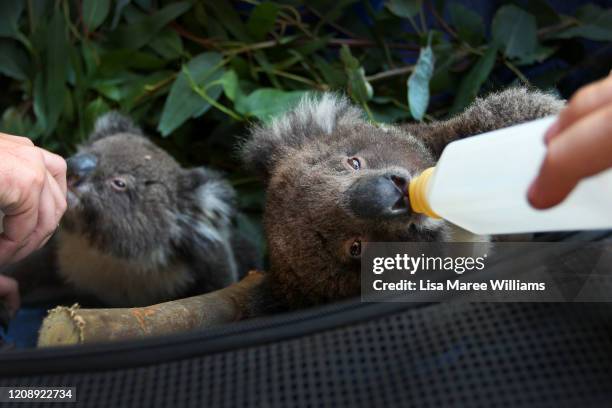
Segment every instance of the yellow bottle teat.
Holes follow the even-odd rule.
[[[432,210],[428,202],[426,195],[429,181],[435,169],[434,167],[430,167],[422,172],[421,174],[410,181],[408,189],[408,194],[412,210],[415,212],[424,214],[432,218],[438,219],[442,218]]]

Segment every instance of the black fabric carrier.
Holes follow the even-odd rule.
[[[306,407],[439,407],[454,406],[477,407],[599,407],[612,406],[612,303],[457,303],[423,304],[405,303],[361,303],[358,299],[309,310],[241,322],[203,331],[130,342],[7,353],[0,356],[0,386],[76,386],[78,403],[65,406],[108,407]],[[57,403],[36,403],[35,407],[62,406]],[[25,407],[25,403],[15,403],[14,407]]]

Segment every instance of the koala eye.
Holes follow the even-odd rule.
[[[349,249],[349,250],[351,257],[355,258],[359,258],[361,256],[362,246],[361,240],[355,240],[351,245]]]
[[[114,189],[118,191],[122,191],[126,190],[127,186],[127,184],[124,179],[120,178],[114,178],[111,183],[111,184]]]
[[[348,159],[347,162],[351,168],[352,168],[355,170],[360,170],[361,168],[361,161],[356,157],[352,157]]]

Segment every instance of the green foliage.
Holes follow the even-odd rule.
[[[269,32],[273,30],[278,14],[280,10],[280,6],[271,2],[267,1],[256,5],[248,19],[247,26],[248,34],[256,41],[262,41]]]
[[[597,41],[612,41],[612,9],[603,10],[596,6],[592,5],[586,5],[577,11],[577,18],[580,24],[571,26],[557,34],[552,36],[552,38],[566,38],[581,37]]]
[[[89,132],[97,116],[113,108],[125,112],[143,125],[156,141],[183,162],[194,165],[208,164],[226,171],[240,191],[241,205],[257,209],[263,196],[252,175],[242,173],[234,154],[236,143],[250,121],[268,119],[290,108],[307,92],[336,91],[348,93],[374,121],[430,120],[463,110],[479,93],[499,87],[492,74],[500,67],[513,73],[518,81],[527,82],[521,70],[528,65],[548,59],[576,38],[612,41],[612,11],[587,4],[575,16],[559,15],[543,0],[528,1],[524,8],[508,1],[497,10],[490,27],[486,27],[480,15],[455,1],[390,0],[376,10],[368,1],[348,0],[225,1],[115,0],[1,0],[0,5],[0,78],[6,90],[0,98],[0,130],[29,136],[43,146],[68,155]],[[368,15],[356,15],[356,5]]]
[[[490,45],[483,55],[479,57],[477,62],[461,80],[458,90],[457,95],[451,108],[451,113],[457,113],[463,110],[477,95],[481,87],[490,74],[493,68],[498,49],[497,44]]]
[[[112,108],[126,111],[163,136],[189,141],[194,120],[215,127],[228,120],[243,123],[253,119],[266,120],[291,106],[305,91],[344,90],[375,119],[396,120],[423,119],[428,109],[433,117],[462,110],[480,91],[497,65],[505,64],[523,80],[519,67],[551,57],[563,41],[577,37],[606,41],[612,38],[612,11],[586,4],[575,16],[558,15],[544,0],[529,2],[528,10],[509,3],[498,8],[490,28],[490,41],[481,15],[452,0],[446,6],[448,21],[441,20],[443,5],[413,0],[390,0],[378,12],[365,3],[372,24],[357,19],[351,9],[355,0],[328,3],[323,1],[257,2],[86,0],[71,2],[66,0],[26,2],[19,0],[0,1],[0,71],[12,91],[10,100],[4,99],[2,128],[19,129],[46,146],[69,152],[87,133],[96,115]],[[429,104],[431,91],[455,93],[453,104],[432,108]],[[414,66],[405,63],[406,52],[418,58]],[[437,18],[437,24],[426,25],[424,14]],[[403,28],[406,23],[413,27],[412,34]]]
[[[24,2],[16,1],[4,1],[0,3],[0,36],[19,39],[19,19],[23,11],[24,6]]]
[[[513,5],[500,7],[493,20],[492,27],[493,40],[502,46],[502,50],[507,57],[512,58],[518,58],[531,55],[535,52],[537,45],[537,29],[535,17],[529,13]]]
[[[183,68],[170,89],[169,94],[165,102],[158,128],[162,136],[167,136],[187,120],[200,116],[210,109],[211,102],[218,98],[222,90],[221,85],[213,85],[222,75],[220,68],[222,64],[222,56],[216,52],[206,52],[192,58]]]
[[[481,16],[477,13],[471,10],[459,3],[453,2],[449,4],[449,12],[452,24],[456,27],[458,39],[472,45],[479,45],[485,40],[485,27]]]
[[[84,0],[82,4],[83,10],[83,22],[84,26],[87,30],[92,31],[99,27],[104,21],[107,17],[109,13],[110,9],[110,0]]]
[[[387,6],[392,13],[400,17],[407,18],[411,18],[418,14],[422,6],[422,0],[390,0],[387,4]]]
[[[365,72],[358,59],[353,56],[348,46],[343,44],[340,53],[340,58],[345,68],[345,72],[348,80],[346,85],[347,91],[352,98],[357,102],[367,107],[367,102],[373,95],[373,88],[366,79]]]
[[[235,105],[236,111],[246,117],[253,117],[263,121],[267,121],[273,117],[286,111],[296,104],[308,91],[284,91],[273,88],[260,88],[245,96],[240,96],[236,101]]]
[[[408,100],[411,114],[415,120],[422,121],[429,103],[429,83],[433,74],[434,62],[434,55],[429,41],[426,47],[421,48],[417,62],[408,80]]]

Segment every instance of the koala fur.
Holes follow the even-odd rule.
[[[153,144],[131,120],[113,111],[99,118],[89,139],[68,162],[68,208],[52,245],[57,275],[79,294],[92,297],[106,305],[117,307],[148,305],[222,288],[236,281],[250,269],[258,267],[256,251],[232,226],[235,193],[232,187],[214,171],[202,167],[187,169],[182,167],[167,153]]]
[[[268,301],[287,308],[301,307],[359,295],[360,263],[356,248],[368,242],[417,241],[487,241],[490,237],[476,236],[442,220],[433,220],[404,208],[400,215],[373,216],[360,212],[363,204],[354,202],[375,194],[362,187],[357,194],[352,193],[355,185],[365,178],[386,177],[406,183],[426,168],[434,166],[444,147],[454,140],[557,113],[563,106],[563,102],[547,94],[522,88],[512,88],[477,100],[460,115],[445,121],[389,126],[378,126],[365,120],[363,112],[344,97],[329,92],[318,98],[304,98],[295,110],[269,123],[255,126],[241,150],[245,164],[261,175],[267,187],[264,221],[270,257]],[[259,299],[259,304],[265,304],[266,299]]]

